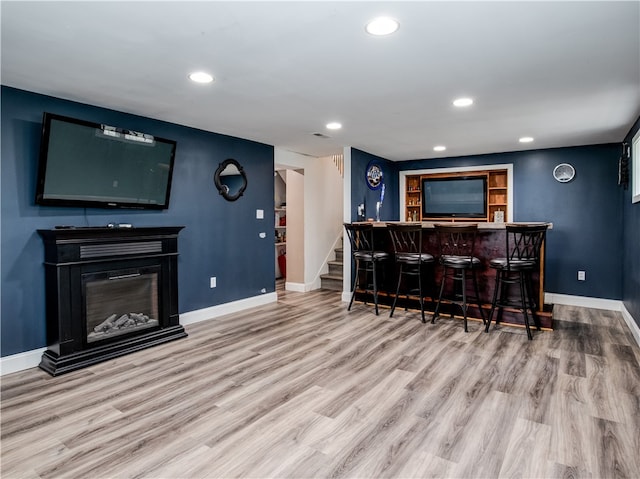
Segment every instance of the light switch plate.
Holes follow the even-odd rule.
[[[264,219],[264,210],[260,209],[257,209],[256,212],[256,219]]]

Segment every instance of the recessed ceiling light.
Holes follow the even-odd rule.
[[[338,122],[331,122],[327,124],[326,123],[326,128],[332,130],[337,130],[342,128],[342,124]]]
[[[366,30],[369,34],[378,36],[382,36],[391,34],[398,30],[399,26],[399,22],[393,18],[387,17],[379,17],[370,21],[366,26]]]
[[[446,149],[446,147],[441,145],[438,145],[433,148],[434,151],[438,151],[438,152],[447,150]]]
[[[524,143],[529,143],[534,141],[534,138],[530,137],[521,137],[519,140],[519,142]]]
[[[469,98],[459,98],[453,101],[453,105],[457,107],[465,107],[469,106],[473,104],[473,99]]]
[[[189,78],[193,81],[199,83],[209,83],[213,82],[214,78],[210,74],[203,72],[194,72],[190,74],[189,73]]]

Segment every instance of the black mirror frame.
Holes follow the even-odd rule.
[[[242,166],[234,159],[229,158],[223,161],[215,171],[214,180],[215,185],[221,195],[228,201],[236,201],[241,196],[242,196],[247,186],[247,176]],[[221,182],[221,175],[225,168],[230,165],[234,165],[238,170],[243,180],[243,184],[235,195],[230,195],[228,187]]]

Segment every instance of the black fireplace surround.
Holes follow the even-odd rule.
[[[38,231],[45,244],[45,263],[47,342],[48,348],[43,354],[39,367],[54,376],[149,347],[188,336],[179,322],[177,276],[178,234],[183,227],[101,228],[60,228]]]

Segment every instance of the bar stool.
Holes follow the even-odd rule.
[[[374,238],[374,227],[372,223],[352,224],[354,223],[344,223],[351,247],[352,257],[355,262],[356,268],[352,286],[352,293],[348,308],[349,312],[350,311],[355,295],[357,287],[362,287],[359,280],[361,270],[365,273],[365,292],[372,292],[374,301],[375,310],[375,314],[378,315],[378,286],[377,271],[379,263],[386,261],[389,257],[389,253],[375,249]],[[368,276],[371,275],[371,283],[369,283]]]
[[[474,255],[475,243],[477,232],[477,224],[436,224],[434,227],[438,238],[440,262],[443,268],[439,297],[432,319],[432,324],[438,318],[447,279],[452,280],[453,294],[445,299],[462,307],[464,322],[464,331],[468,332],[467,322],[468,296],[466,291],[467,287],[467,276],[471,277],[475,294],[472,298],[477,303],[482,320],[486,324],[479,295],[476,275],[476,271],[481,265],[480,259]]]
[[[418,288],[414,289],[405,288],[405,293],[407,300],[410,293],[418,292],[420,304],[422,322],[426,323],[424,311],[423,273],[425,265],[434,263],[434,258],[431,254],[422,252],[422,233],[423,229],[421,224],[398,224],[388,223],[387,226],[393,244],[395,261],[398,271],[398,278],[395,296],[389,317],[393,316],[398,298],[402,281],[404,277],[417,278]]]
[[[491,308],[484,332],[488,332],[495,309],[498,308],[498,315],[496,319],[496,325],[500,322],[504,307],[515,307],[523,313],[528,339],[533,340],[527,312],[529,308],[537,329],[541,329],[539,319],[536,314],[537,308],[533,292],[533,285],[532,274],[539,269],[540,250],[546,236],[548,224],[506,224],[506,257],[490,259],[490,267],[496,269],[496,280]],[[520,296],[518,302],[508,300],[508,286],[518,284]]]

